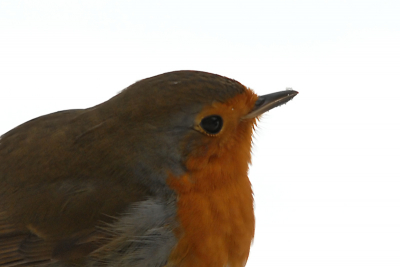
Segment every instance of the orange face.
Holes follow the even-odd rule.
[[[214,103],[210,106],[206,107],[197,115],[194,128],[201,136],[192,132],[191,138],[196,137],[200,139],[193,148],[186,161],[187,173],[180,177],[170,177],[168,181],[170,186],[177,192],[178,200],[178,220],[182,226],[177,231],[179,242],[171,256],[171,261],[180,266],[230,266],[244,266],[248,256],[251,242],[254,235],[254,222],[252,190],[247,174],[250,159],[251,139],[255,118],[249,119],[241,119],[252,110],[257,97],[250,89],[246,89],[244,93],[238,95],[223,103]],[[222,125],[217,133],[210,132],[202,125],[202,121],[210,116],[219,116],[222,120]]]

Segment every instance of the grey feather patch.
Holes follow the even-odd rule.
[[[114,236],[107,245],[94,252],[87,266],[127,267],[144,266],[162,266],[166,265],[170,254],[177,241],[173,231],[176,226],[175,215],[176,215],[175,198],[168,201],[164,199],[148,199],[148,200],[133,204],[119,220],[105,229]]]

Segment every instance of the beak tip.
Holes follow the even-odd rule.
[[[246,115],[244,118],[253,118],[258,116],[274,108],[282,105],[285,104],[294,98],[298,93],[297,91],[287,88],[287,90],[274,93],[265,95],[259,97],[255,104],[253,111]]]

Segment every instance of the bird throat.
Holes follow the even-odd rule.
[[[205,146],[204,150],[189,156],[186,163],[187,173],[179,177],[170,176],[167,183],[177,193],[177,218],[180,225],[175,232],[178,242],[171,255],[167,266],[228,266],[233,267],[245,265],[249,254],[250,247],[254,234],[255,225],[254,218],[252,189],[247,174],[250,160],[251,138],[253,126],[253,120],[243,124],[237,132],[238,136],[230,138],[230,143],[218,149],[213,149]]]

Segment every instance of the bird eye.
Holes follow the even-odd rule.
[[[211,134],[215,134],[219,133],[222,128],[223,124],[223,121],[221,117],[217,115],[210,115],[212,116],[208,116],[202,119],[200,125],[206,132],[207,133]]]

